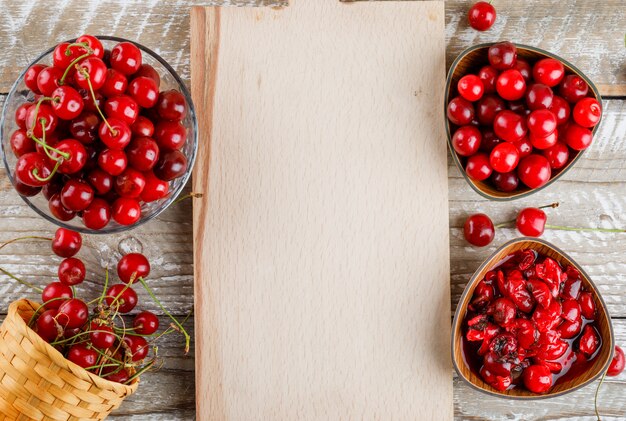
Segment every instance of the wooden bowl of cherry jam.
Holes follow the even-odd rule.
[[[610,363],[614,347],[614,338],[610,317],[600,293],[584,270],[570,257],[552,244],[539,239],[521,238],[505,244],[481,265],[472,277],[462,295],[454,317],[452,335],[452,358],[458,375],[478,390],[495,396],[518,399],[535,399],[559,396],[588,385],[602,375]]]

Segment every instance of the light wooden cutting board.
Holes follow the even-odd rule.
[[[204,193],[204,198],[194,202],[197,396],[199,420],[451,420],[453,412],[449,342],[450,322],[449,257],[446,148],[442,117],[445,69],[444,2],[374,2],[347,4],[331,0],[297,0],[285,8],[194,8],[191,15],[192,90],[200,124],[199,153],[194,174],[194,191]]]

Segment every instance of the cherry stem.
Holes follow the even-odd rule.
[[[84,76],[87,82],[89,89],[91,95],[94,103],[94,105],[104,122],[107,127],[113,136],[117,136],[117,131],[113,129],[104,115],[102,111],[98,105],[96,96],[94,91],[93,86],[90,80],[90,76],[86,69],[76,65],[76,69]]]
[[[181,328],[181,332],[185,337],[185,354],[189,353],[190,343],[190,336],[185,329],[171,313],[165,308],[152,291],[148,286],[146,282],[143,277],[139,277],[138,279],[144,288],[153,300],[161,309],[174,323],[180,330]]]
[[[26,286],[31,288],[38,292],[43,292],[43,289],[40,288],[26,281],[25,281],[2,268],[0,268],[0,272],[4,273],[4,274]],[[19,237],[8,241],[0,245],[0,250],[6,246],[13,243],[24,240],[29,240],[34,239],[39,240],[52,241],[51,238],[36,236],[26,236],[22,237]]]
[[[63,85],[66,77],[67,77],[71,68],[76,65],[82,60],[88,57],[93,54],[93,50],[89,49],[88,47],[88,52],[80,56],[75,59],[68,65],[59,81],[59,85]],[[66,55],[69,50],[70,49],[66,49]]]
[[[32,174],[34,178],[41,182],[47,182],[51,180],[53,178],[61,164],[61,160],[58,160],[50,174],[46,177],[42,177],[44,178],[38,176],[38,172],[39,172],[37,168],[32,169]]]
[[[132,376],[131,376],[125,384],[128,384],[136,378],[140,376],[144,373],[152,368],[156,362],[156,359],[152,359],[152,360],[138,371]]]
[[[16,276],[2,268],[0,268],[0,272],[1,272],[6,275],[24,285],[38,292],[42,293],[43,289],[36,286]]]
[[[52,241],[53,239],[45,237],[37,236],[23,236],[25,237],[21,237],[15,238],[6,242],[1,245],[0,244],[0,249],[1,249],[8,245],[19,241],[26,240],[30,240],[32,239],[37,240],[48,241]]]
[[[174,205],[187,199],[192,198],[202,198],[204,194],[200,193],[191,192],[191,193],[185,195],[181,197],[180,197],[173,202],[172,201],[172,205]]]
[[[598,399],[599,391],[603,382],[604,381],[608,371],[608,367],[604,372],[598,384],[594,397],[594,406],[595,412],[597,419],[597,421],[601,421],[601,418],[599,413],[598,404]]]
[[[45,136],[46,133],[45,128],[45,119],[41,118],[40,122],[42,129],[43,134],[42,139],[38,139],[36,136],[32,135],[31,138],[32,139],[43,147],[46,154],[50,159],[57,161],[61,160],[62,158],[66,160],[70,158],[70,154],[59,150],[55,148],[50,146],[46,143]],[[59,157],[55,157],[51,156],[48,150],[51,150],[61,156]]]

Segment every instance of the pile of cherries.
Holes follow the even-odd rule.
[[[488,62],[474,74],[464,75],[458,82],[456,89],[458,95],[452,98],[447,106],[447,116],[453,128],[452,145],[463,165],[468,176],[475,181],[488,183],[498,190],[504,192],[513,192],[525,186],[532,190],[547,184],[555,172],[565,167],[577,153],[589,147],[592,141],[592,128],[600,121],[602,112],[600,103],[590,96],[591,92],[585,80],[576,74],[568,74],[560,61],[553,58],[544,58],[532,63],[518,57],[515,45],[510,42],[500,42],[491,46],[488,51]]]
[[[596,303],[591,292],[584,288],[580,273],[572,266],[563,267],[552,258],[540,255],[535,250],[525,249],[509,255],[484,277],[476,286],[463,322],[465,356],[471,367],[486,382],[497,390],[502,391],[522,386],[534,393],[546,393],[559,379],[574,377],[586,370],[597,356],[602,345],[596,322]],[[615,358],[607,374],[616,375],[623,370],[624,355],[620,348],[616,347]]]
[[[187,157],[180,151],[187,139],[187,131],[182,122],[189,110],[184,96],[177,90],[159,91],[160,75],[151,65],[142,63],[142,52],[132,42],[119,42],[109,52],[95,36],[83,35],[74,42],[58,44],[52,53],[52,65],[34,64],[25,72],[24,83],[32,93],[32,100],[19,106],[15,114],[16,129],[9,138],[12,151],[18,159],[15,168],[15,188],[23,196],[34,196],[41,192],[49,202],[50,213],[59,220],[68,221],[79,215],[87,228],[98,230],[106,227],[111,218],[121,225],[132,225],[141,218],[142,204],[164,199],[169,193],[169,182],[183,175],[188,167]]]
[[[89,302],[76,297],[76,286],[84,282],[86,275],[85,263],[75,256],[82,247],[81,234],[60,227],[52,240],[52,251],[62,259],[58,269],[58,281],[52,282],[43,288],[41,295],[42,304],[35,312],[28,325],[37,332],[41,338],[61,352],[66,358],[96,375],[111,381],[127,384],[144,372],[153,367],[156,362],[156,348],[153,356],[148,360],[149,350],[159,338],[174,331],[179,331],[188,337],[187,333],[176,319],[171,327],[156,336],[160,321],[155,314],[149,311],[141,311],[133,316],[132,324],[123,317],[133,311],[138,303],[138,297],[132,285],[139,281],[154,298],[145,281],[150,272],[150,264],[146,257],[139,253],[128,253],[118,261],[117,274],[120,282],[109,286],[109,278],[107,273],[104,289],[99,297]]]

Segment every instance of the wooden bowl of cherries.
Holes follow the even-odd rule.
[[[613,358],[614,338],[609,314],[598,290],[584,270],[567,255],[556,247],[540,239],[520,238],[505,244],[481,265],[469,282],[460,300],[453,322],[452,345],[453,362],[459,376],[481,391],[501,397],[527,399],[558,396],[588,385],[604,373],[610,365],[608,375],[614,375]],[[621,371],[623,364],[623,353],[621,359]]]
[[[453,62],[448,74],[445,99],[446,125],[448,141],[453,160],[472,188],[481,195],[492,200],[510,200],[524,196],[550,185],[572,167],[590,145],[602,117],[601,98],[594,84],[577,68],[555,55],[533,47],[506,42],[479,44],[466,50]]]

